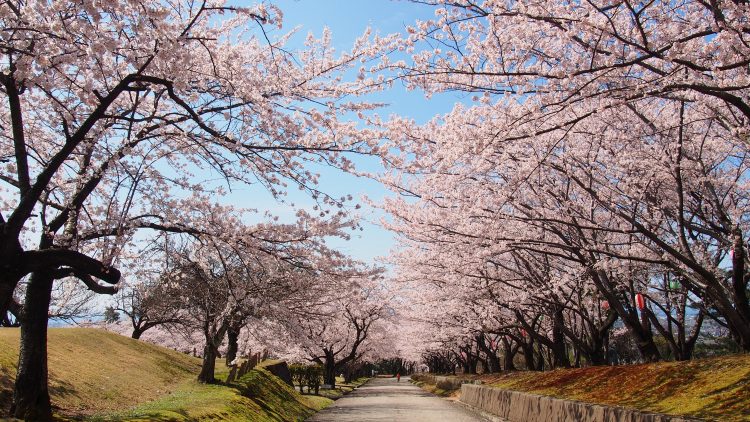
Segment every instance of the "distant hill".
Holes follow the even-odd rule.
[[[198,384],[195,380],[200,369],[200,359],[175,351],[98,329],[86,328],[54,328],[49,330],[49,363],[51,396],[56,415],[62,418],[105,420],[243,420],[266,421],[301,420],[330,403],[329,399],[301,395],[263,369],[254,370],[231,386]],[[19,329],[0,327],[0,417],[7,412],[10,405],[17,362]]]

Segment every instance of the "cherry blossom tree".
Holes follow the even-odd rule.
[[[378,285],[380,279],[379,270],[366,270],[353,278],[343,278],[339,280],[351,285],[348,290],[337,289],[329,292],[326,296],[319,298],[319,303],[314,310],[318,317],[311,313],[289,321],[292,325],[289,329],[292,341],[296,341],[299,356],[323,366],[323,378],[325,383],[333,387],[336,383],[336,375],[342,372],[347,366],[363,359],[370,353],[372,361],[379,357],[373,353],[381,351],[378,345],[382,346],[387,337],[383,327],[390,302],[387,291]]]
[[[15,312],[22,324],[21,356],[16,384],[14,415],[31,419],[49,419],[50,413],[46,379],[46,327],[50,293],[56,279],[73,276],[97,293],[113,294],[122,274],[117,263],[142,231],[192,232],[206,230],[197,218],[210,208],[210,197],[223,192],[216,184],[202,183],[198,173],[209,169],[227,184],[247,183],[265,187],[271,193],[281,197],[290,183],[306,190],[324,206],[342,206],[342,200],[325,195],[316,188],[317,177],[304,166],[309,160],[350,170],[346,152],[375,153],[377,138],[341,117],[371,107],[364,103],[337,101],[362,91],[362,85],[342,80],[343,71],[375,51],[358,41],[351,52],[336,55],[326,32],[321,40],[309,39],[307,49],[297,54],[283,49],[287,36],[271,33],[281,22],[281,14],[274,6],[234,7],[219,1],[170,1],[153,3],[135,0],[108,4],[93,2],[6,2],[0,8],[3,31],[2,90],[2,163],[3,200],[0,218],[0,313]],[[29,277],[21,314],[13,295],[18,283]]]
[[[400,235],[404,249],[394,260],[415,287],[436,284],[480,308],[479,291],[494,292],[482,279],[506,287],[493,293],[499,304],[515,315],[516,326],[562,358],[561,333],[593,361],[601,362],[603,344],[616,317],[625,324],[646,361],[660,359],[652,328],[669,335],[653,322],[670,309],[651,310],[659,300],[648,301],[651,281],[669,273],[681,278],[685,290],[699,299],[706,309],[716,309],[738,344],[747,349],[750,324],[746,273],[747,215],[747,75],[742,72],[748,57],[746,34],[747,5],[740,2],[628,3],[450,2],[434,1],[436,18],[415,24],[402,39],[402,49],[413,54],[408,61],[383,61],[377,69],[429,95],[456,90],[475,94],[446,115],[420,126],[402,117],[386,121],[393,147],[402,150],[394,171],[381,179],[402,196],[383,205],[396,219],[391,225]],[[639,294],[648,296],[643,310],[635,303]]]

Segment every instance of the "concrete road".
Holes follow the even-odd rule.
[[[400,382],[390,378],[376,378],[344,397],[312,417],[307,421],[324,422],[347,422],[388,421],[429,422],[436,421],[459,422],[484,422],[488,420],[476,414],[459,404],[450,402],[430,394],[410,383],[408,378],[403,377]]]

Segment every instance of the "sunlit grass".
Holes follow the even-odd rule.
[[[74,328],[50,329],[49,342],[50,390],[56,415],[60,418],[71,418],[98,421],[177,421],[200,420],[233,421],[301,421],[333,402],[329,399],[299,394],[278,378],[261,368],[252,371],[230,385],[206,385],[195,382],[201,362],[198,358],[100,330]],[[19,331],[3,328],[0,332],[0,403],[6,410],[11,397],[16,368]],[[229,370],[222,361],[217,361],[217,378],[224,381]]]
[[[620,366],[608,366],[577,369],[562,369],[543,373],[527,372],[516,372],[491,381],[491,385],[504,388],[588,402],[616,405],[661,413],[685,415],[720,421],[750,421],[750,355],[736,355],[685,362],[666,362],[651,364]]]
[[[80,328],[54,328],[49,330],[48,342],[50,389],[53,405],[59,414],[85,415],[130,407],[173,392],[181,385],[195,377],[200,368],[200,360],[185,354],[101,330]],[[0,333],[0,405],[6,409],[11,397],[18,357],[19,328],[1,328]]]

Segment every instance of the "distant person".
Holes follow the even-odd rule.
[[[397,380],[397,382],[400,382],[400,376],[401,378],[400,372],[397,372],[396,376]]]

